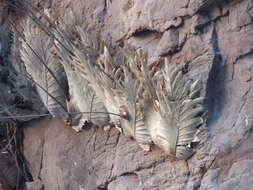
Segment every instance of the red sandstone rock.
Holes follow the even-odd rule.
[[[43,119],[29,123],[25,128],[24,153],[29,163],[31,173],[35,184],[39,184],[47,190],[56,189],[66,190],[70,189],[89,190],[95,189],[122,190],[164,190],[223,189],[253,189],[252,174],[253,147],[252,142],[253,113],[252,104],[253,100],[252,96],[253,32],[252,17],[253,4],[251,0],[211,1],[204,0],[180,1],[148,0],[144,1],[124,0],[113,1],[63,0],[54,0],[51,11],[56,19],[72,6],[75,11],[82,11],[84,21],[89,23],[91,29],[100,33],[101,37],[107,44],[114,55],[118,55],[117,40],[121,39],[122,44],[130,44],[138,48],[142,48],[149,52],[150,62],[157,60],[160,55],[169,54],[170,63],[185,65],[188,70],[188,75],[193,78],[200,78],[203,83],[203,93],[206,97],[208,133],[203,132],[200,144],[195,155],[189,161],[179,161],[166,155],[156,147],[152,147],[152,151],[146,153],[141,150],[135,142],[121,135],[114,129],[106,132],[99,128],[91,128],[77,134],[58,120]]]

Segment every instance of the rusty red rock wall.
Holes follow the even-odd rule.
[[[253,147],[252,143],[253,111],[252,83],[253,69],[253,2],[249,0],[230,0],[225,1],[205,0],[148,0],[144,1],[130,0],[55,0],[52,4],[51,13],[56,19],[71,7],[82,14],[84,22],[88,23],[91,30],[96,31],[109,47],[111,53],[116,57],[118,52],[118,45],[130,44],[138,48],[142,48],[149,52],[149,62],[157,60],[161,56],[168,56],[171,63],[187,65],[190,75],[202,79],[204,88],[202,93],[206,96],[206,105],[208,110],[207,131],[202,137],[201,142],[195,155],[189,161],[180,161],[166,155],[156,147],[152,147],[152,151],[146,153],[141,150],[134,141],[121,135],[114,129],[107,131],[97,128],[92,128],[77,134],[57,120],[45,119],[30,123],[25,130],[25,155],[29,163],[34,182],[28,184],[31,189],[38,189],[43,186],[47,190],[59,189],[64,190],[103,190],[174,190],[213,189],[221,190],[253,189]]]

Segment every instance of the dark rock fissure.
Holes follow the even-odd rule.
[[[143,37],[147,36],[151,34],[157,34],[161,33],[155,30],[145,28],[143,29],[139,29],[135,31],[131,34],[129,38],[134,37]]]
[[[206,92],[207,98],[205,103],[207,107],[208,112],[207,115],[207,127],[211,127],[217,120],[219,118],[222,111],[224,107],[225,99],[226,78],[226,66],[224,65],[224,61],[221,54],[219,47],[217,33],[215,28],[214,26],[214,30],[212,36],[211,42],[213,46],[214,59],[213,62],[212,67],[209,74],[207,84],[207,88]]]
[[[27,162],[23,154],[23,145],[24,133],[23,126],[26,124],[24,123],[20,123],[20,126],[17,131],[17,159],[18,165],[20,168],[20,172],[22,176],[25,180],[26,181],[33,181],[33,178],[29,170],[29,167]]]
[[[221,6],[222,3],[225,2],[227,3],[226,0],[205,0],[202,5],[201,5],[197,11],[197,13],[204,14],[208,12],[210,12],[211,9],[217,6]]]
[[[229,11],[226,11],[226,13],[220,15],[214,18],[210,19],[206,22],[199,24],[196,26],[195,25],[195,29],[198,33],[199,30],[202,34],[204,28],[208,26],[212,23],[218,21],[220,19],[229,15]]]
[[[44,147],[45,141],[43,138],[42,146],[41,150],[42,149],[41,155],[40,164],[39,170],[38,177],[41,181],[41,174],[43,167],[43,163],[44,151]]]
[[[97,190],[108,190],[107,185],[106,187],[102,186],[100,187],[98,187]]]
[[[11,54],[11,47],[13,43],[14,39],[13,38],[13,33],[9,28],[7,23],[3,24],[5,25],[0,26],[0,41],[1,45],[0,56],[0,63],[4,65],[5,66],[7,66],[9,61],[9,58]]]

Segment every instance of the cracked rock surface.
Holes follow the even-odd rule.
[[[123,136],[115,128],[105,132],[102,128],[93,128],[86,129],[81,133],[76,133],[59,121],[46,118],[31,122],[25,127],[24,152],[34,181],[26,185],[32,190],[42,189],[51,190],[96,190],[194,190],[198,189],[203,190],[210,189],[214,190],[253,189],[253,132],[253,91],[252,86],[253,66],[253,2],[249,0],[224,0],[220,1],[210,0],[148,0],[144,1],[128,0],[53,0],[51,8],[52,17],[58,18],[72,6],[74,10],[82,12],[84,20],[88,23],[93,30],[99,32],[100,36],[106,43],[110,51],[116,57],[118,53],[117,45],[130,44],[135,47],[145,49],[149,54],[149,62],[155,61],[161,56],[167,56],[172,64],[186,65],[192,78],[200,78],[203,82],[203,94],[206,98],[207,115],[206,132],[202,137],[195,155],[187,161],[181,161],[168,156],[156,147],[152,147],[151,152],[143,152],[138,146],[136,142]]]

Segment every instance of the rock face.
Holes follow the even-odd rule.
[[[100,128],[91,128],[77,134],[59,121],[46,118],[31,122],[25,127],[24,154],[29,164],[31,173],[34,181],[27,183],[28,189],[35,190],[42,189],[51,190],[55,189],[66,190],[71,189],[86,190],[160,190],[164,189],[169,190],[221,189],[225,190],[236,189],[253,189],[253,147],[252,143],[253,111],[252,80],[253,72],[253,2],[249,0],[229,0],[225,1],[205,0],[148,0],[144,1],[126,0],[104,0],[53,0],[51,6],[51,13],[53,18],[58,18],[71,7],[76,11],[82,12],[84,20],[92,30],[99,32],[100,36],[106,43],[113,55],[117,57],[118,51],[117,45],[130,44],[135,47],[145,49],[149,54],[149,62],[155,61],[161,56],[167,56],[171,63],[185,65],[192,78],[201,78],[204,88],[202,93],[206,98],[206,106],[208,110],[206,125],[195,155],[187,161],[180,161],[168,156],[156,147],[152,147],[151,152],[143,152],[134,141],[123,136],[115,128],[105,132]]]

